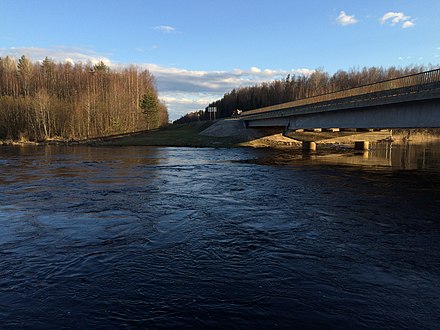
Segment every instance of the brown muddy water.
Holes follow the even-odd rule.
[[[305,155],[283,151],[244,149],[211,149],[137,147],[109,148],[47,146],[43,147],[0,147],[0,329],[29,328],[234,328],[357,329],[361,328],[436,329],[440,321],[440,144],[395,146],[379,145],[367,153],[352,153]]]

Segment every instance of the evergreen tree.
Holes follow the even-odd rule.
[[[153,91],[149,90],[142,97],[139,105],[143,112],[147,117],[148,123],[153,123],[158,120],[157,119],[157,115],[159,108],[160,103],[159,102],[157,96]]]

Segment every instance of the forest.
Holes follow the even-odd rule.
[[[7,56],[0,59],[0,139],[43,141],[54,139],[69,140],[78,140],[146,130],[157,128],[168,124],[168,115],[166,107],[159,101],[153,76],[146,70],[141,70],[134,66],[113,70],[102,62],[95,64],[71,63],[67,62],[59,63],[48,58],[40,62],[33,62],[24,56],[17,60]]]
[[[211,115],[207,112],[208,107],[217,107],[217,118],[231,117],[236,108],[245,111],[268,106],[297,100],[309,97],[356,87],[402,76],[421,72],[432,69],[431,67],[417,66],[411,66],[403,68],[389,67],[391,68],[374,67],[359,69],[351,69],[347,71],[340,70],[332,75],[322,70],[317,70],[309,75],[289,75],[284,79],[277,80],[270,82],[266,82],[252,86],[235,89],[224,95],[221,99],[211,103],[203,110],[189,113],[177,120],[176,123],[183,123],[200,120],[209,120]]]

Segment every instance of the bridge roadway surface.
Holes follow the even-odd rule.
[[[340,91],[321,95],[263,108],[243,112],[241,118],[248,127],[282,127],[286,130],[328,128],[388,129],[397,128],[440,128],[440,69],[420,73]]]

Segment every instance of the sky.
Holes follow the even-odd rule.
[[[0,56],[26,56],[37,62],[47,57],[62,62],[96,62],[102,60],[112,68],[133,64],[150,71],[155,77],[160,98],[167,106],[172,121],[187,113],[201,109],[233,89],[285,77],[289,74],[310,74],[317,69],[333,73],[339,70],[376,66],[438,65],[440,61],[440,0],[169,0],[0,0]]]

